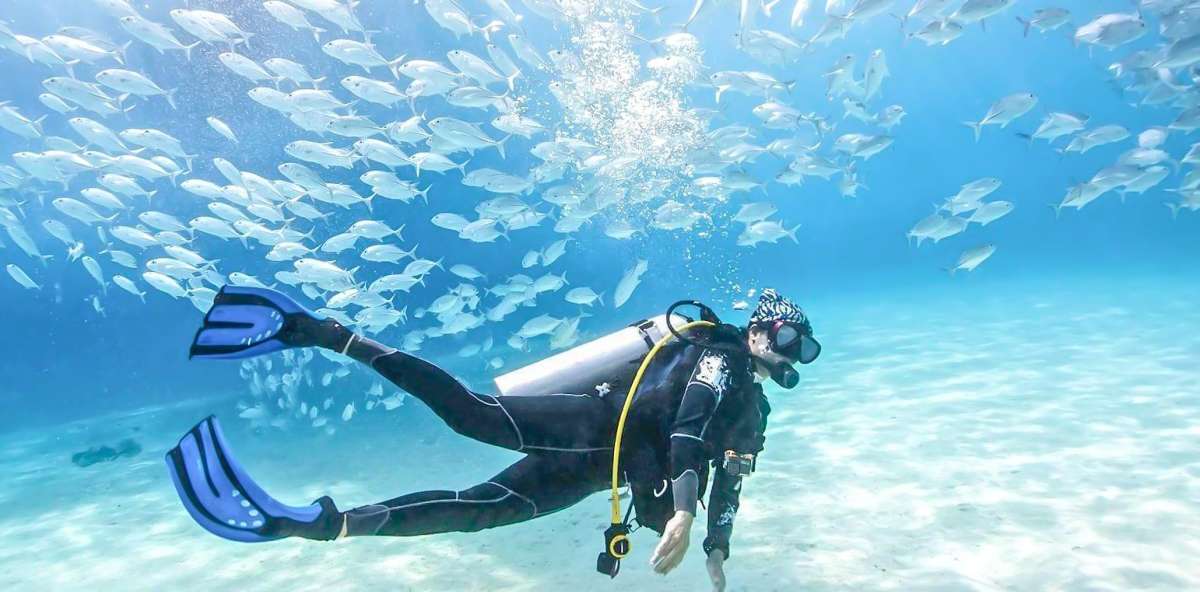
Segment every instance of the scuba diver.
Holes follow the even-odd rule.
[[[680,563],[689,545],[690,531],[712,469],[713,477],[707,508],[707,535],[702,542],[714,588],[724,589],[723,563],[730,556],[730,540],[743,478],[753,470],[757,453],[762,452],[769,405],[759,382],[769,377],[786,388],[794,388],[799,378],[792,364],[813,362],[821,349],[801,308],[772,289],[764,290],[745,328],[722,323],[709,308],[695,301],[679,301],[664,315],[554,356],[577,360],[580,352],[609,355],[608,368],[615,367],[610,352],[632,346],[640,351],[634,360],[616,360],[622,374],[602,383],[588,375],[587,361],[559,369],[557,381],[596,380],[594,389],[532,393],[510,386],[497,395],[476,393],[433,364],[350,331],[332,318],[321,320],[281,293],[263,288],[225,286],[217,296],[191,346],[190,357],[240,359],[297,347],[321,347],[356,359],[426,404],[454,431],[473,439],[527,455],[481,484],[458,491],[422,491],[343,511],[326,495],[301,508],[281,504],[256,484],[233,456],[214,416],[199,422],[167,455],[166,461],[181,499],[194,520],[215,535],[239,542],[261,542],[293,537],[325,541],[358,536],[412,536],[449,532],[469,532],[518,523],[563,510],[611,485],[613,517],[596,569],[614,578],[629,548],[630,510],[638,523],[662,535],[651,562],[654,571],[665,575]],[[672,313],[680,305],[700,306],[702,321],[689,322],[681,333],[671,321],[690,318]],[[631,509],[621,518],[617,486],[629,486]],[[536,364],[531,366],[540,379],[555,376]],[[642,362],[634,381],[628,382],[629,368]]]

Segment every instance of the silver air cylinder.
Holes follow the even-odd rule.
[[[670,334],[666,321],[666,314],[640,321],[620,330],[497,377],[493,380],[500,395],[518,396],[562,393],[577,394],[602,394],[604,390],[616,394],[626,391],[644,357],[659,340]],[[673,315],[671,323],[677,330],[690,320],[680,315]],[[603,389],[602,384],[607,384],[609,389]]]

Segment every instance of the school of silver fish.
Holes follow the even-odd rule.
[[[902,35],[935,48],[968,34],[1039,35],[1060,32],[1084,51],[1117,56],[1107,72],[1132,102],[1171,108],[1173,121],[1135,131],[1057,105],[1034,125],[1035,94],[1018,88],[965,125],[964,141],[1013,126],[1028,143],[1044,142],[1065,156],[1133,140],[1112,165],[1069,189],[1052,213],[1081,208],[1107,194],[1144,194],[1177,175],[1169,214],[1200,209],[1200,143],[1178,157],[1162,148],[1169,134],[1200,130],[1200,0],[1140,0],[1126,13],[1078,15],[1050,6],[1023,11],[1016,0],[794,0],[695,0],[682,23],[661,23],[662,10],[635,0],[430,0],[396,4],[408,20],[442,28],[456,39],[454,50],[422,53],[394,38],[363,21],[357,0],[266,0],[229,14],[188,5],[137,9],[127,0],[80,0],[80,8],[103,13],[117,36],[65,23],[7,22],[0,12],[0,60],[27,60],[46,71],[37,110],[0,99],[0,134],[17,149],[0,168],[0,244],[8,276],[21,287],[41,291],[49,262],[80,267],[97,285],[90,302],[102,315],[107,299],[153,295],[188,301],[204,312],[223,284],[288,286],[317,303],[317,312],[371,335],[394,330],[403,349],[417,352],[428,339],[470,336],[457,353],[495,371],[506,365],[490,331],[510,318],[503,345],[523,352],[566,348],[578,342],[588,307],[625,305],[650,267],[647,255],[630,262],[610,290],[574,284],[551,267],[571,250],[596,252],[608,240],[628,241],[654,232],[699,234],[730,228],[740,248],[797,239],[798,223],[776,219],[776,205],[746,197],[771,185],[831,182],[848,199],[867,189],[863,169],[892,146],[907,110],[884,99],[890,71],[884,50],[838,58],[817,81],[775,76],[819,46],[836,45],[869,19],[899,19]],[[279,358],[245,361],[241,369],[253,399],[240,405],[243,419],[280,428],[300,422],[331,433],[363,408],[395,410],[404,398],[373,383],[364,402],[313,401],[307,390],[350,374],[338,354],[288,351]],[[171,134],[172,121],[139,116],[149,103],[176,110],[179,98],[135,58],[167,60],[189,76],[226,77],[243,89],[220,108],[189,105],[213,136],[201,143]],[[1014,210],[1014,202],[989,198],[1003,183],[991,177],[968,181],[907,232],[917,248],[996,222]],[[269,167],[243,165],[253,132],[228,123],[239,110],[260,110],[294,133],[281,150],[289,159]],[[704,65],[704,44],[688,27],[703,18],[737,20],[733,46],[757,66],[743,70],[717,70]],[[511,235],[539,226],[561,237],[538,249],[512,254],[508,277],[455,260],[468,248],[504,249]],[[303,64],[257,48],[256,37],[313,45],[325,59]],[[754,126],[720,124],[731,95],[752,98]],[[966,249],[946,270],[972,272],[997,250],[989,243]],[[427,219],[376,213],[375,206],[404,207],[418,199],[443,211]],[[796,85],[820,85],[829,103],[806,109],[791,99]],[[417,299],[410,293],[431,274],[448,274],[450,289]],[[441,244],[404,244],[405,227],[437,228]],[[456,184],[491,194],[465,210],[452,206]],[[575,316],[536,314],[548,297],[578,306]],[[227,252],[251,253],[255,265],[231,270],[220,261]],[[746,170],[762,158],[779,162],[774,178],[757,178]],[[527,32],[535,27],[557,31],[555,47],[537,44]],[[1121,54],[1121,47],[1149,35],[1154,48]],[[695,99],[696,88],[711,89],[711,104]],[[863,131],[839,132],[852,121]]]

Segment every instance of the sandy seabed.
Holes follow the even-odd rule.
[[[770,391],[774,411],[758,472],[747,480],[727,570],[730,592],[784,590],[1025,591],[1200,590],[1200,283],[1153,281],[1122,287],[1070,283],[957,293],[943,288],[900,298],[835,306],[815,322],[826,351],[795,392]],[[646,529],[634,536],[634,553],[615,582],[593,571],[608,513],[603,493],[565,511],[524,524],[482,532],[407,539],[357,539],[335,543],[292,541],[255,545],[229,543],[201,531],[182,510],[161,456],[196,420],[212,412],[222,416],[232,447],[262,485],[286,503],[299,504],[328,492],[345,508],[419,489],[461,489],[484,480],[518,456],[462,440],[413,402],[393,414],[355,419],[332,437],[292,433],[253,434],[234,417],[232,398],[219,398],[133,411],[55,427],[0,435],[0,591],[367,590],[708,590],[701,550],[704,518],[697,520],[688,560],[667,578],[653,575],[645,564],[657,539]],[[83,468],[70,463],[71,452],[132,436],[145,446],[142,455]]]

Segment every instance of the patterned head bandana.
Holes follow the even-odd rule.
[[[751,316],[749,324],[770,323],[777,321],[783,321],[803,327],[806,333],[811,334],[812,330],[810,322],[800,307],[790,300],[780,295],[772,288],[766,288],[761,294],[757,305]]]

